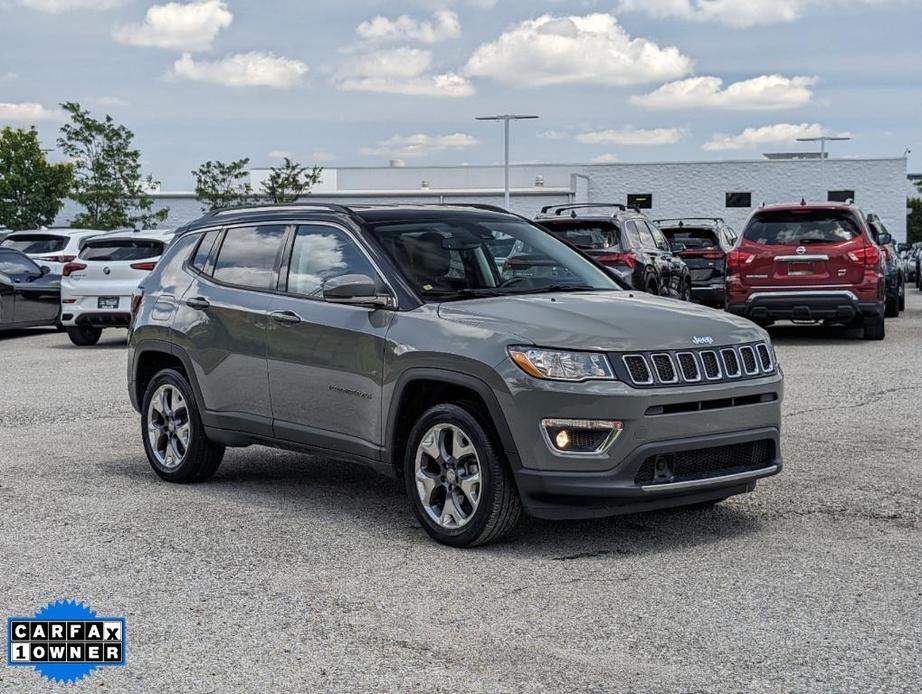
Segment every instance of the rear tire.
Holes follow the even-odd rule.
[[[73,344],[77,346],[91,346],[96,344],[101,337],[102,329],[89,326],[75,326],[66,328],[68,335]]]
[[[900,285],[900,289],[898,301],[898,308],[899,312],[905,311],[906,305],[906,295],[905,297],[906,289],[905,281]]]
[[[430,408],[419,418],[410,435],[404,455],[403,473],[406,490],[414,515],[431,538],[440,543],[456,547],[471,547],[496,541],[511,532],[520,518],[522,506],[509,466],[487,431],[475,416],[476,405],[439,404]]]
[[[647,282],[647,284],[645,288],[645,292],[651,294],[655,296],[659,296],[660,295],[657,284],[654,279],[653,281],[652,279]]]
[[[887,318],[894,318],[899,316],[898,296],[891,297],[887,296],[885,303],[885,311],[884,316]]]
[[[682,295],[682,300],[688,302],[692,302],[693,298],[692,285],[690,281],[689,281],[684,284]]]
[[[882,318],[866,318],[863,327],[863,336],[865,340],[881,340],[885,339],[885,320]]]
[[[207,438],[191,387],[183,374],[173,369],[165,369],[156,374],[146,389],[142,401],[142,439],[149,463],[157,475],[166,482],[185,483],[207,480],[216,472],[223,458],[225,449]]]

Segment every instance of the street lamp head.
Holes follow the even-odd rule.
[[[475,117],[475,120],[486,121],[508,121],[515,120],[538,119],[540,116],[535,115],[507,114],[502,115]]]

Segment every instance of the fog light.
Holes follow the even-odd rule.
[[[604,420],[542,419],[541,427],[546,443],[553,452],[571,455],[595,455],[603,453],[611,446],[620,434],[623,428],[623,422],[615,420]]]
[[[566,430],[562,430],[555,436],[555,442],[558,449],[565,449],[569,446],[570,442],[570,436]]]

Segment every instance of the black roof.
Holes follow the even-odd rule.
[[[280,219],[288,219],[304,214],[316,218],[328,215],[339,218],[346,217],[358,223],[377,223],[387,221],[398,221],[456,219],[460,216],[471,218],[519,217],[497,206],[474,204],[416,204],[366,205],[343,205],[332,203],[305,203],[255,205],[224,209],[211,212],[177,229],[176,236],[201,228],[244,222],[270,221]]]

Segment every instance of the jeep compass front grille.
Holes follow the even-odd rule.
[[[725,348],[681,351],[635,353],[620,355],[612,355],[612,361],[620,379],[636,387],[657,387],[728,382],[744,379],[751,379],[773,374],[776,370],[770,346],[766,342]]]
[[[642,463],[635,476],[635,483],[640,484],[671,483],[713,477],[717,477],[770,467],[775,461],[775,443],[769,439],[757,441],[706,448],[651,456]]]

